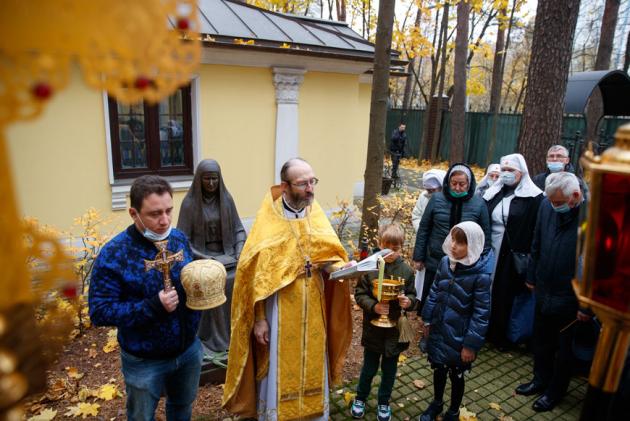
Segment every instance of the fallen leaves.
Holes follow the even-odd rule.
[[[354,400],[356,396],[356,393],[350,392],[348,391],[344,393],[344,400],[347,406],[349,406]]]
[[[96,403],[91,403],[93,404],[87,403],[82,402],[75,406],[69,407],[67,412],[63,415],[66,416],[78,417],[80,416],[84,419],[89,416],[97,416],[99,411],[100,405]]]
[[[498,403],[492,402],[489,403],[489,408],[499,411],[501,411],[501,407]]]
[[[417,379],[412,381],[414,382],[413,383],[416,388],[421,389],[425,388],[426,385],[424,381]]]
[[[28,421],[49,421],[53,419],[54,419],[57,414],[57,411],[49,408],[45,408],[47,409],[42,410],[39,414],[28,418]]]
[[[123,395],[121,393],[114,384],[108,383],[109,384],[102,385],[99,390],[97,394],[98,398],[108,401]]]
[[[464,407],[460,407],[460,412],[459,421],[477,421],[477,418],[476,413],[474,413],[468,410]]]
[[[77,380],[81,379],[84,375],[84,373],[79,373],[77,368],[75,367],[66,367],[65,369],[68,376],[69,377],[73,379]]]
[[[111,329],[108,333],[108,338],[107,342],[103,347],[103,352],[107,353],[111,353],[112,352],[118,348],[117,334],[117,330],[115,329]]]

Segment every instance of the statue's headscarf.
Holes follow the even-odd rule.
[[[188,235],[192,246],[199,251],[204,252],[207,227],[204,219],[203,208],[204,207],[202,177],[204,173],[213,172],[217,173],[219,177],[218,187],[214,194],[218,195],[221,223],[222,240],[224,253],[237,258],[234,254],[241,251],[235,249],[237,231],[244,231],[233,199],[225,186],[218,162],[212,159],[206,159],[199,163],[195,172],[192,184],[183,201],[178,221],[178,228]]]

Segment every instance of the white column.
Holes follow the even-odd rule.
[[[298,156],[299,152],[299,141],[298,108],[299,88],[303,81],[305,69],[283,68],[273,68],[273,81],[275,88],[277,109],[276,128],[275,159],[275,172],[274,177],[276,184],[280,184],[280,171],[283,164],[289,159]]]

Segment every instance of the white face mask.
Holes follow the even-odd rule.
[[[169,226],[166,232],[162,234],[159,234],[147,228],[141,219],[139,215],[138,214],[138,219],[142,225],[144,229],[142,233],[144,237],[150,241],[154,242],[161,241],[165,240],[170,235],[172,228],[173,227],[169,225]]]
[[[500,177],[504,184],[508,186],[512,186],[517,183],[516,182],[516,175],[512,172],[506,171],[502,171]]]

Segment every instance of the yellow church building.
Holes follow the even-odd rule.
[[[224,180],[245,222],[252,219],[269,187],[278,182],[280,166],[290,157],[301,156],[312,164],[319,179],[316,196],[325,209],[335,209],[337,200],[363,194],[362,182],[366,156],[374,47],[343,23],[275,13],[231,0],[203,0],[198,3],[203,43],[200,67],[189,84],[156,105],[143,104],[123,105],[105,93],[94,92],[85,85],[78,70],[74,71],[70,85],[51,99],[42,116],[36,120],[12,125],[7,134],[16,190],[22,214],[63,229],[68,228],[74,218],[92,207],[104,213],[119,216],[121,223],[126,224],[129,188],[135,177],[145,174],[158,174],[167,178],[174,187],[176,211],[191,183],[196,164],[206,158],[214,158],[221,164]]]

